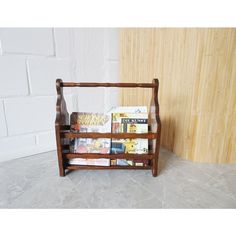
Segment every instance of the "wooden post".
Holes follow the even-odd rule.
[[[63,95],[63,88],[62,86],[63,82],[61,79],[57,79],[56,82],[57,97],[56,110],[55,130],[56,135],[57,151],[58,156],[59,172],[60,176],[65,176],[65,172],[66,164],[64,158],[63,160],[62,151],[62,146],[61,127],[63,125],[68,125],[69,123],[69,115],[67,111],[66,104]]]
[[[155,85],[153,89],[152,87],[152,98],[150,108],[150,117],[149,117],[151,124],[151,131],[157,133],[157,137],[156,139],[151,142],[153,142],[152,144],[154,155],[154,157],[152,161],[152,173],[155,178],[158,174],[158,162],[160,145],[161,131],[161,123],[159,113],[158,93],[159,83],[158,79],[153,79],[152,84],[153,82],[156,86]]]

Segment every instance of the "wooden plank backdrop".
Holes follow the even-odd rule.
[[[183,158],[194,161],[203,162],[226,163],[236,163],[236,28],[231,28],[125,28],[120,30],[120,72],[121,82],[151,82],[153,78],[158,78],[160,82],[159,98],[160,106],[160,112],[162,123],[162,131],[161,144]],[[149,105],[150,101],[150,89],[122,89],[120,95],[121,105]]]

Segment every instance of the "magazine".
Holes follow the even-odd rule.
[[[112,132],[115,133],[147,133],[148,131],[148,114],[146,113],[113,113],[112,116]],[[126,153],[141,154],[148,153],[148,139],[112,139],[111,150],[112,153]]]
[[[97,159],[93,159],[79,158],[69,159],[69,164],[74,165],[88,165],[105,166],[110,166],[110,160],[105,158]]]
[[[130,133],[144,133],[148,132],[148,120],[147,107],[143,106],[132,106],[128,107],[114,107],[107,114],[99,113],[77,112],[73,112],[70,117],[71,131],[75,133],[86,132],[93,132],[110,133],[112,129],[112,133],[121,133],[125,132]],[[92,153],[107,154],[111,153],[115,154],[120,153],[126,153],[141,154],[148,153],[148,139],[118,139],[100,138],[96,139],[88,138],[77,138],[71,139],[70,148],[70,153]],[[142,166],[147,164],[143,160],[109,159],[105,158],[99,159],[95,159],[75,158],[69,160],[69,163],[73,165],[96,165],[100,166],[119,165]]]
[[[147,133],[148,131],[148,114],[146,113],[112,113],[112,132],[115,133]],[[115,154],[119,153],[142,154],[148,153],[148,139],[112,139],[111,146],[111,153]],[[117,161],[117,165],[123,165],[127,166],[131,165],[138,165],[142,166],[145,164],[141,162],[135,162],[130,160],[122,159],[118,159]]]
[[[111,132],[111,114],[93,113],[77,112],[71,113],[71,131],[75,133],[90,132],[98,132],[102,133],[107,132]],[[93,153],[108,154],[110,153],[111,141],[109,138],[100,138],[96,139],[88,138],[76,138],[71,140],[70,152],[75,153]],[[89,165],[110,166],[110,160],[105,158],[101,159],[94,159],[74,158],[69,161],[70,164],[83,165]]]
[[[75,112],[71,114],[71,131],[76,133],[79,132],[98,132],[102,133],[107,132],[111,132],[111,115],[109,114],[95,113],[85,113],[80,112],[76,113]],[[73,140],[72,139],[73,151],[75,153],[101,153],[106,154],[110,153],[111,140],[107,138],[100,138],[96,139],[88,138],[77,138]]]

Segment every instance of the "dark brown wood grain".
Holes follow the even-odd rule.
[[[91,170],[96,169],[96,170],[100,169],[102,170],[103,169],[141,169],[139,170],[146,169],[151,169],[151,166],[90,166],[74,165],[70,165],[66,168],[72,170],[82,169],[80,170],[85,169],[93,169]]]
[[[62,132],[61,135],[61,137],[70,138],[95,138],[93,139],[100,138],[107,138],[122,139],[126,138],[133,139],[139,138],[148,139],[155,139],[157,138],[157,134],[155,133],[149,132],[151,133],[96,133],[90,132],[86,133],[82,133]]]
[[[60,85],[63,87],[118,87],[133,88],[137,87],[144,88],[153,88],[157,85],[156,84],[148,83],[93,83],[95,82],[87,83],[80,83],[68,82],[64,82]]]
[[[99,158],[119,159],[140,160],[139,159],[151,160],[156,156],[151,153],[147,154],[105,154],[85,153],[81,154],[77,153],[67,153],[62,155],[69,159],[76,158],[86,158],[90,159]]]
[[[158,174],[158,167],[159,151],[160,147],[161,129],[161,124],[159,112],[158,93],[159,83],[158,79],[153,79],[152,83],[156,85],[152,90],[152,97],[150,106],[149,117],[149,123],[151,131],[157,134],[157,137],[151,141],[152,151],[154,152],[155,156],[152,160],[152,173],[155,178]]]
[[[90,169],[137,169],[151,169],[153,176],[157,176],[158,170],[158,160],[160,144],[161,127],[161,123],[159,115],[158,92],[159,83],[158,79],[154,79],[152,83],[84,83],[64,82],[60,79],[56,79],[56,83],[57,95],[55,129],[56,136],[59,171],[60,176],[65,176],[65,170]],[[70,132],[69,115],[67,111],[66,103],[63,94],[63,87],[105,87],[146,88],[152,88],[152,95],[149,116],[149,125],[150,129],[148,133],[136,134],[138,133],[76,133]],[[83,154],[73,153],[69,153],[69,140],[72,138],[113,138],[117,139],[130,138],[132,139],[137,138],[142,138],[149,139],[149,145],[150,149],[148,154],[97,154],[89,153]],[[69,165],[68,160],[73,158],[88,158],[90,159],[99,158],[120,159],[141,160],[151,161],[151,165],[145,166],[91,166]]]
[[[56,82],[57,97],[56,108],[56,112],[55,129],[57,148],[58,160],[59,168],[59,172],[60,176],[65,176],[66,163],[62,155],[63,150],[62,145],[64,144],[65,140],[62,139],[61,134],[61,129],[62,125],[69,125],[69,115],[67,111],[66,103],[63,94],[63,87],[61,86],[62,82],[62,80],[61,79],[57,79]]]

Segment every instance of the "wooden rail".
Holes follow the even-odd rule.
[[[62,138],[92,138],[96,139],[97,138],[106,138],[123,139],[127,138],[131,139],[135,139],[139,138],[146,139],[156,139],[157,135],[156,133],[151,133],[153,132],[147,133],[92,133],[94,132],[86,133],[78,133],[66,132],[62,132],[61,135]]]
[[[133,88],[137,87],[144,88],[153,88],[157,86],[156,84],[150,83],[96,83],[92,82],[90,83],[86,83],[80,82],[82,83],[68,82],[63,82],[59,85],[62,87],[116,87]]]
[[[154,158],[155,156],[155,155],[151,153],[149,154],[104,154],[86,153],[67,153],[62,155],[68,159],[79,158],[95,159],[96,158],[101,159],[99,158],[117,159],[121,159],[138,160],[142,159],[146,160],[150,160]]]
[[[85,170],[94,169],[98,170],[109,169],[138,169],[142,170],[143,169],[151,169],[151,166],[114,166],[116,165],[112,166],[90,166],[74,165],[70,165],[66,167],[68,168],[66,169],[73,170],[80,170],[78,169],[83,170],[83,169]]]

